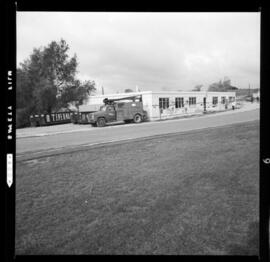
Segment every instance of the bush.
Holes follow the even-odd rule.
[[[21,108],[23,109],[16,109],[16,128],[18,128],[29,127],[30,125],[30,118],[29,120],[30,114],[29,109],[25,108]]]

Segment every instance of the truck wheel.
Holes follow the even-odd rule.
[[[97,121],[97,126],[100,127],[104,127],[106,123],[104,118],[99,118]]]
[[[134,119],[134,123],[138,123],[142,122],[142,118],[140,114],[137,114],[135,115],[133,121]]]

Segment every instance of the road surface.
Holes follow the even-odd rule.
[[[156,122],[149,122],[138,124],[120,125],[103,127],[103,128],[89,128],[89,131],[79,132],[78,130],[71,133],[65,133],[46,136],[34,137],[24,137],[16,139],[16,149],[17,159],[24,156],[36,156],[45,152],[53,152],[59,150],[76,148],[84,146],[88,146],[127,140],[149,137],[188,131],[216,127],[257,120],[259,119],[259,109],[241,112],[236,112],[232,114],[217,114],[185,119],[172,120]]]

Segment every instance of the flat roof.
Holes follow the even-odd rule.
[[[162,95],[169,94],[196,94],[200,95],[211,94],[221,94],[234,94],[237,92],[231,91],[221,92],[203,91],[173,91],[169,90],[171,91],[145,91],[137,92],[119,93],[115,93],[100,95],[91,95],[88,97],[98,97],[105,98],[111,96],[133,96],[147,94],[164,94]]]

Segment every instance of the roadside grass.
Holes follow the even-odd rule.
[[[166,137],[106,146],[72,153],[19,162],[16,165],[16,254],[156,254],[199,255],[258,255],[259,163],[259,121],[241,124],[193,133],[177,134]]]

